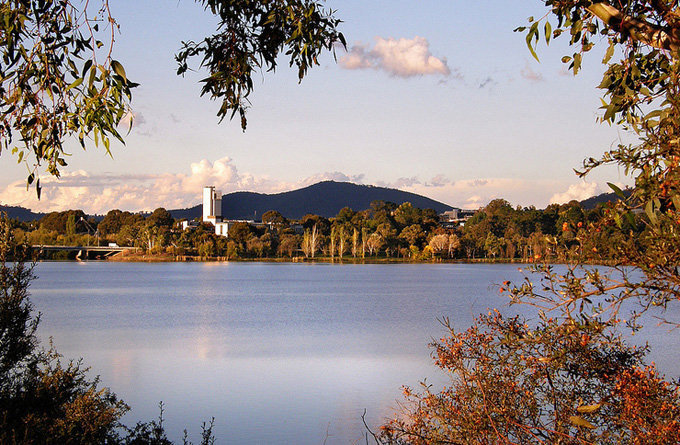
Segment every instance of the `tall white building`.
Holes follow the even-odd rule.
[[[208,222],[214,225],[216,234],[222,236],[228,237],[229,228],[237,223],[247,223],[255,226],[266,227],[272,227],[268,224],[258,223],[248,220],[224,220],[222,214],[221,191],[217,191],[214,186],[205,186],[203,189],[203,214],[202,218],[203,222]],[[183,229],[190,227],[195,227],[192,223],[185,221],[183,224]]]
[[[205,186],[203,189],[203,221],[211,223],[216,226],[218,222],[222,222],[222,214],[221,191],[217,191],[214,186]]]

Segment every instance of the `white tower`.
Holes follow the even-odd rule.
[[[216,191],[214,186],[205,186],[203,189],[203,221],[215,224],[222,221],[221,191]]]

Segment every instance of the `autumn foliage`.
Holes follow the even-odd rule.
[[[450,385],[438,391],[426,385],[419,391],[404,387],[404,411],[381,428],[379,439],[382,443],[531,444],[616,444],[620,443],[653,444],[680,443],[680,394],[678,386],[662,379],[653,366],[644,366],[645,349],[626,345],[609,326],[596,322],[542,318],[533,328],[519,317],[505,318],[496,311],[479,317],[474,325],[463,332],[457,332],[449,326],[449,335],[432,344],[435,364],[451,376]]]

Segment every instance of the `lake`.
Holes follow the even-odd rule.
[[[165,404],[164,418],[171,439],[179,440],[185,427],[194,443],[200,440],[200,423],[214,417],[217,443],[261,443],[330,444],[363,443],[365,430],[361,417],[365,409],[367,423],[374,429],[397,410],[402,385],[416,386],[424,379],[438,386],[446,382],[445,377],[432,363],[427,344],[446,333],[438,319],[447,316],[458,329],[465,329],[477,314],[499,306],[507,314],[528,308],[506,306],[507,300],[499,294],[497,283],[524,277],[517,264],[403,264],[175,263],[42,262],[35,267],[39,278],[31,284],[32,302],[43,317],[38,333],[45,344],[51,336],[58,351],[67,358],[82,358],[96,376],[132,407],[124,423],[157,418],[159,401]],[[666,373],[677,377],[678,333],[655,327],[643,335],[656,349],[650,358]]]

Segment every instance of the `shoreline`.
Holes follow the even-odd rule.
[[[415,260],[407,258],[373,257],[356,258],[354,257],[324,257],[306,258],[302,256],[296,257],[231,258],[227,257],[206,257],[183,255],[177,256],[166,254],[140,254],[136,253],[132,254],[124,253],[112,256],[102,261],[117,262],[266,262],[289,263],[322,263],[341,264],[345,263],[350,264],[395,264],[410,263],[414,264],[449,263],[513,263],[530,264],[531,262],[518,259],[443,259]]]
[[[182,262],[202,262],[209,263],[222,262],[253,263],[258,262],[281,263],[317,263],[340,264],[522,264],[527,265],[544,263],[516,258],[499,258],[445,259],[441,258],[425,260],[415,260],[407,258],[374,257],[368,258],[355,258],[350,256],[341,258],[321,257],[309,258],[301,257],[287,257],[283,258],[275,257],[249,258],[206,257],[182,255],[178,256],[167,254],[156,254],[122,253],[100,260],[83,260],[83,262],[93,261],[104,262],[157,263]],[[610,260],[595,261],[581,261],[585,265],[613,266],[617,262]],[[568,262],[548,261],[549,264],[571,264]],[[73,262],[75,260],[56,260]]]

